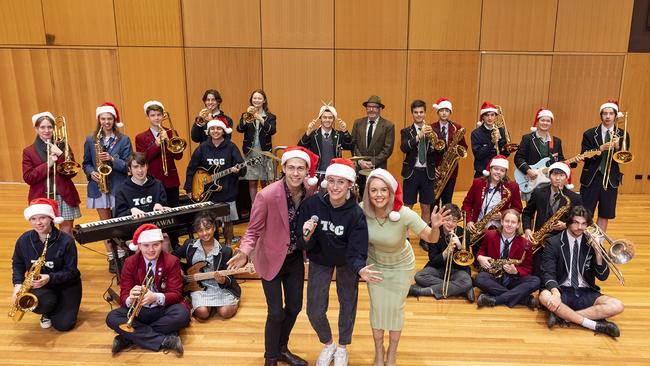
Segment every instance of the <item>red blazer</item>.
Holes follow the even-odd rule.
[[[165,306],[181,303],[190,311],[190,306],[182,295],[183,285],[183,277],[179,259],[173,255],[162,251],[156,263],[154,283],[157,291],[165,295]],[[142,284],[146,275],[145,261],[141,252],[138,251],[135,255],[130,256],[126,259],[121,273],[120,292],[120,303],[126,307],[126,300],[129,296],[130,291],[134,286]]]
[[[467,219],[468,221],[477,222],[483,202],[483,199],[487,191],[488,184],[486,179],[482,177],[474,179],[470,188],[462,204],[462,210],[466,212]],[[523,210],[519,187],[515,182],[510,181],[504,184],[511,191],[511,197],[501,211],[512,208],[520,212]],[[501,192],[503,185],[498,186]]]
[[[41,159],[33,144],[23,149],[22,167],[23,175],[23,179],[30,187],[28,197],[28,202],[36,198],[44,198],[46,195],[46,185],[48,168],[47,163]],[[80,198],[77,190],[72,181],[73,176],[65,176],[57,172],[55,175],[56,188],[57,192],[68,205],[72,207],[77,207],[80,203]],[[66,160],[63,153],[58,159],[57,164],[63,163]],[[71,151],[71,158],[74,162],[74,157]]]
[[[452,140],[455,134],[458,129],[462,128],[462,126],[452,121],[448,121],[448,129],[447,133],[448,137],[446,142],[447,147]],[[442,135],[440,122],[436,122],[431,125],[433,130],[437,134],[438,138],[442,138]],[[438,167],[444,155],[447,150],[446,146],[440,153],[436,154],[435,163],[436,167]],[[450,179],[456,179],[458,174],[458,167],[460,163],[460,159],[458,164],[455,168],[450,177]],[[464,147],[465,149],[469,149],[465,139],[464,135],[463,138],[459,141],[459,145]],[[465,136],[468,133],[466,129]]]
[[[166,157],[168,172],[167,176],[164,175],[163,170],[160,147],[156,145],[154,136],[150,129],[147,130],[137,135],[135,140],[136,142],[136,152],[144,152],[149,163],[148,173],[157,179],[161,181],[166,188],[180,187],[180,182],[178,172],[175,164],[175,160],[181,160],[183,153],[174,154],[166,150]],[[170,139],[173,135],[170,130],[167,130],[167,135]]]
[[[530,275],[533,270],[533,253],[532,244],[526,240],[523,236],[515,236],[512,243],[511,242],[508,258],[513,259],[521,259],[525,247],[527,248],[525,257],[522,263],[516,267],[520,276],[523,277]],[[496,259],[501,258],[500,247],[500,240],[501,236],[499,231],[495,230],[488,230],[486,233],[478,252],[476,256],[487,256]]]

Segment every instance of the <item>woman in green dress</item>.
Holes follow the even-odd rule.
[[[418,214],[403,205],[401,188],[391,173],[383,169],[375,169],[370,174],[365,188],[363,206],[369,231],[368,264],[373,265],[373,269],[381,273],[382,282],[368,283],[370,299],[370,319],[375,347],[375,358],[374,365],[384,365],[384,332],[389,330],[389,344],[386,356],[385,365],[395,365],[397,348],[404,322],[404,307],[415,266],[415,257],[411,246],[407,239],[407,228],[431,244],[439,240],[439,227],[450,217],[448,211],[440,211],[435,207],[431,216],[431,226],[422,220]]]

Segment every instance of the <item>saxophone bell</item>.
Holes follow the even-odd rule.
[[[49,242],[49,233],[45,239],[43,251],[37,260],[32,265],[29,270],[25,273],[25,277],[20,289],[16,295],[16,300],[10,307],[8,314],[8,316],[14,319],[14,321],[20,321],[24,315],[24,313],[33,311],[38,306],[39,300],[34,294],[30,292],[33,280],[40,278],[41,269],[44,264]]]

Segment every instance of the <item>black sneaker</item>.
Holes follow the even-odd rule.
[[[474,303],[475,301],[475,296],[473,287],[469,289],[466,296],[468,300],[470,303]]]
[[[407,296],[410,297],[419,297],[421,288],[417,285],[413,284],[414,285],[410,285],[409,290]]]
[[[114,355],[127,348],[131,346],[133,343],[120,335],[116,335],[118,336],[115,336],[112,345],[112,354]]]
[[[480,308],[485,306],[490,307],[494,307],[496,304],[496,298],[493,296],[482,293],[478,296],[477,302],[477,306]]]
[[[552,328],[557,325],[561,325],[562,319],[552,312],[549,312],[548,316],[547,323],[548,328]]]
[[[178,356],[182,356],[184,352],[181,340],[179,336],[171,334],[166,336],[163,341],[160,348],[166,352],[171,351],[175,351]]]
[[[610,336],[615,338],[620,336],[620,331],[618,327],[615,323],[605,320],[599,320],[601,321],[597,321],[595,331],[598,333],[602,333]]]

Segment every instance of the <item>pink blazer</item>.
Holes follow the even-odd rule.
[[[284,178],[269,185],[257,193],[251,212],[249,225],[244,236],[241,240],[239,249],[250,257],[254,251],[253,260],[257,274],[265,280],[270,281],[278,274],[284,262],[290,241],[289,234],[288,211],[287,202],[284,187]],[[306,197],[312,195],[317,188],[305,185],[307,192]]]

